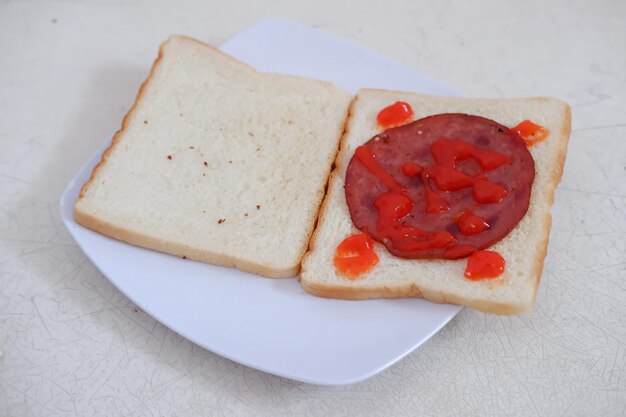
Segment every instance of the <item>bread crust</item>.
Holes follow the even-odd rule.
[[[564,116],[562,125],[560,130],[561,134],[558,139],[559,145],[556,156],[555,165],[550,179],[551,183],[551,187],[549,187],[548,203],[550,207],[553,205],[556,188],[562,177],[571,130],[571,107],[565,102],[553,98],[541,97],[537,99],[541,101],[548,100],[557,101],[564,106]],[[528,311],[534,303],[541,277],[547,252],[552,221],[551,212],[548,210],[545,214],[545,218],[546,230],[545,237],[542,241],[542,245],[532,273],[535,282],[533,294],[532,302],[528,307]]]
[[[358,300],[382,298],[407,298],[411,297],[422,298],[438,303],[449,303],[467,306],[486,313],[492,313],[502,315],[510,315],[524,313],[531,309],[535,299],[543,268],[548,245],[551,222],[551,215],[549,209],[542,220],[545,226],[543,238],[538,244],[537,254],[532,270],[527,273],[533,281],[532,299],[525,303],[508,303],[496,300],[470,298],[439,290],[432,289],[414,282],[399,286],[378,286],[358,287],[348,284],[338,285],[307,278],[307,259],[311,257],[318,245],[321,232],[319,228],[314,232],[308,251],[303,260],[303,269],[300,275],[301,284],[306,291],[314,295],[329,298],[352,300]],[[550,185],[547,198],[550,207],[553,203],[555,190],[561,178],[567,151],[567,147],[571,128],[571,109],[567,103],[548,97],[538,97],[527,99],[539,102],[554,102],[563,108],[564,113],[563,122],[559,130],[559,135],[556,139],[558,144],[554,162],[549,179]],[[346,148],[345,142],[355,120],[354,110],[357,102],[363,92],[390,94],[406,94],[406,92],[393,91],[376,89],[362,89],[357,94],[352,104],[344,133],[342,137],[339,151],[329,185],[327,194],[321,209],[318,225],[325,221],[326,206],[331,203],[332,191],[339,181],[334,180],[335,176],[340,175],[338,162],[344,159],[343,154]],[[428,95],[420,95],[426,99]],[[500,99],[493,99],[494,103]],[[475,99],[483,101],[486,99]]]
[[[217,265],[236,268],[248,272],[272,278],[288,278],[293,277],[299,273],[302,258],[307,251],[309,239],[315,228],[317,216],[325,191],[332,167],[332,162],[336,156],[338,145],[325,162],[327,166],[325,177],[320,186],[315,192],[317,202],[314,208],[316,215],[312,217],[307,229],[304,234],[305,238],[299,251],[296,263],[283,268],[252,262],[242,258],[208,251],[150,236],[134,231],[128,227],[120,227],[102,220],[88,212],[81,210],[78,203],[83,199],[109,157],[115,148],[119,146],[120,140],[125,133],[138,107],[144,99],[145,94],[161,64],[167,44],[176,39],[196,43],[215,52],[228,59],[234,64],[241,66],[254,73],[259,73],[254,68],[240,61],[212,46],[193,38],[182,35],[172,35],[160,45],[158,55],[153,64],[145,81],[141,84],[133,105],[123,119],[121,127],[114,135],[109,146],[103,153],[100,160],[93,169],[89,178],[82,187],[75,205],[73,215],[76,222],[87,228],[107,236],[135,245],[195,260]],[[276,78],[277,82],[286,78],[295,79],[306,79],[302,77],[278,74],[264,73],[264,76]],[[338,88],[329,82],[320,80],[310,80],[318,83],[323,86]],[[342,134],[344,125],[339,125],[336,138]],[[348,110],[346,105],[346,115]]]
[[[325,188],[325,195],[319,209],[316,223],[313,232],[309,241],[308,249],[301,260],[303,265],[308,256],[312,253],[316,246],[319,232],[318,226],[324,219],[324,215],[326,207],[330,202],[332,193],[334,189],[335,185],[334,177],[337,173],[339,162],[345,147],[345,141],[349,134],[353,117],[353,110],[358,100],[358,95],[353,99],[347,112],[346,122],[344,126],[344,130],[339,142],[338,149],[336,153],[332,167],[327,178],[327,185]]]
[[[383,298],[391,299],[406,298],[422,298],[436,303],[445,304],[453,304],[467,306],[486,313],[492,313],[500,315],[512,315],[526,312],[531,308],[532,304],[528,305],[514,305],[500,302],[466,298],[453,294],[426,288],[413,283],[403,287],[394,288],[388,287],[364,288],[357,291],[350,287],[327,286],[317,283],[312,283],[301,281],[301,284],[306,291],[314,295],[327,298],[350,300],[382,299]]]
[[[115,239],[138,246],[170,254],[190,260],[195,260],[226,267],[233,267],[248,272],[272,278],[291,278],[299,272],[300,265],[281,269],[268,265],[264,265],[228,255],[210,252],[179,243],[168,241],[164,239],[153,238],[126,228],[122,228],[102,220],[90,214],[75,209],[74,216],[76,221],[92,230]]]
[[[82,186],[78,197],[77,202],[83,198],[93,183],[100,169],[104,166],[112,151],[118,144],[120,136],[126,131],[129,122],[141,100],[148,85],[151,81],[156,70],[163,56],[163,51],[165,43],[160,46],[158,55],[153,64],[146,79],[141,85],[133,104],[123,119],[121,128],[115,133],[111,141],[111,143],[103,153],[100,160],[93,169],[89,178]],[[76,204],[74,210],[74,219],[81,224],[76,215],[77,211]],[[89,228],[88,224],[83,224],[84,226]]]

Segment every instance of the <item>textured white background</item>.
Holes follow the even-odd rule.
[[[286,0],[251,2],[185,1],[176,2],[0,1],[0,351],[0,416],[145,416],[212,415],[287,416],[366,415],[626,416],[626,1],[497,2],[493,1],[316,1],[303,4]],[[427,74],[465,95],[493,97],[552,95],[568,101],[573,107],[573,129],[564,177],[556,195],[549,252],[536,304],[531,313],[516,317],[491,316],[466,309],[433,338],[395,366],[365,382],[343,387],[310,386],[251,370],[199,348],[153,320],[122,295],[89,262],[62,227],[57,205],[63,189],[78,168],[119,126],[151,64],[159,42],[171,33],[184,33],[218,45],[263,18],[286,18],[304,23],[379,52]]]

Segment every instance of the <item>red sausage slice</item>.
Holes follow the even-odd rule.
[[[402,126],[389,129],[373,137],[355,152],[347,169],[345,184],[345,195],[353,223],[359,229],[385,245],[392,255],[404,258],[433,258],[452,259],[469,256],[473,251],[486,248],[503,238],[518,224],[527,211],[535,173],[533,160],[521,137],[507,133],[508,128],[496,122],[482,117],[462,114],[441,114],[424,118]]]

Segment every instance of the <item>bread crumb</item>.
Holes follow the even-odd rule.
[[[172,160],[172,155],[167,155],[167,159],[170,160]]]
[[[292,125],[294,122],[291,120],[289,120],[287,121],[289,125]]]
[[[147,125],[149,123],[147,122],[149,121],[145,120],[142,122]]]
[[[256,205],[256,208],[257,210],[261,208],[261,205]]]
[[[220,224],[224,223],[226,220],[227,219],[218,219],[217,223]]]

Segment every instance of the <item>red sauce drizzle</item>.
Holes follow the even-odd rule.
[[[375,201],[374,204],[379,213],[377,224],[378,231],[381,235],[390,240],[393,247],[403,251],[410,251],[421,250],[431,248],[439,248],[446,247],[457,240],[451,233],[444,231],[426,232],[420,229],[401,224],[400,219],[410,213],[413,208],[414,203],[410,198],[399,192],[392,191],[381,194]]]
[[[464,159],[473,158],[484,171],[492,170],[510,161],[508,157],[497,152],[481,148],[462,140],[454,139],[440,139],[431,144],[431,152],[437,164],[425,168],[421,175],[425,186],[427,206],[427,212],[436,213],[449,210],[449,205],[442,203],[443,198],[437,199],[428,195],[436,193],[429,184],[428,180],[432,178],[440,191],[457,191],[470,186],[473,186],[473,197],[479,204],[498,203],[509,193],[503,186],[488,181],[484,176],[484,172],[472,177],[456,170],[456,164]],[[429,201],[433,201],[432,206]]]
[[[369,171],[375,175],[382,181],[392,190],[400,192],[404,189],[379,165],[375,158],[375,156],[369,147],[365,146],[360,146],[355,150],[355,154],[358,159]]]
[[[398,126],[406,123],[412,120],[414,113],[411,107],[408,103],[399,101],[381,110],[377,116],[377,123],[380,129],[384,130],[388,128]]]
[[[520,136],[524,141],[527,147],[530,147],[544,140],[550,134],[548,129],[536,124],[529,120],[524,120],[514,127],[510,129],[505,133],[510,134],[516,134]]]
[[[497,277],[503,273],[505,268],[505,261],[500,254],[494,251],[476,251],[470,255],[464,275],[467,279],[474,280],[479,280]]]
[[[483,218],[474,214],[471,210],[465,210],[460,216],[457,220],[457,225],[461,233],[465,235],[474,235],[488,229],[490,226],[487,221]]]
[[[374,244],[372,238],[366,234],[353,234],[340,243],[335,252],[334,262],[337,272],[351,280],[355,280],[361,275],[369,271],[378,263],[379,259],[374,250]]]
[[[456,191],[472,186],[474,199],[479,203],[497,203],[508,193],[506,189],[485,179],[484,173],[474,176],[467,175],[455,169],[458,161],[473,157],[484,171],[491,170],[508,162],[509,158],[496,152],[480,148],[461,140],[440,139],[432,144],[431,149],[436,164],[424,168],[414,163],[407,163],[402,166],[403,173],[410,177],[421,174],[425,195],[427,213],[441,213],[449,210],[450,206],[440,193],[431,186],[432,181],[440,191]],[[408,252],[432,248],[444,248],[455,242],[456,238],[447,231],[427,232],[417,228],[403,225],[401,219],[412,211],[414,203],[405,193],[404,189],[377,162],[375,156],[368,146],[360,146],[355,151],[355,156],[371,173],[375,175],[389,187],[391,191],[382,194],[376,198],[374,204],[378,211],[377,229],[380,234],[391,241],[391,245],[398,250]],[[461,233],[468,235],[479,233],[490,227],[487,221],[468,210],[457,221]],[[461,245],[450,249],[449,255],[467,255],[477,250],[473,246]]]
[[[405,163],[401,168],[404,175],[408,177],[412,177],[416,176],[422,172],[423,168],[419,165],[415,163],[409,162],[410,163]]]
[[[451,208],[449,204],[439,193],[432,189],[429,183],[427,174],[422,174],[422,180],[424,184],[425,197],[426,207],[426,212],[429,213],[434,214],[448,211]]]

